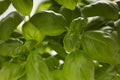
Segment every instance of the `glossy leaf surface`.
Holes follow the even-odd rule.
[[[77,0],[56,0],[58,3],[64,6],[69,9],[74,10],[76,6],[77,2]]]
[[[4,18],[0,21],[0,40],[7,40],[10,36],[20,23],[23,19],[23,15],[22,17],[18,12],[12,12],[9,14]]]
[[[46,64],[40,55],[34,51],[30,52],[30,53],[27,60],[26,66],[27,80],[51,80],[51,79],[48,68]]]
[[[118,41],[118,37],[116,33],[117,32],[107,33],[109,32],[99,31],[95,30],[97,31],[89,31],[83,34],[82,39],[83,48],[86,52],[86,54],[90,56],[92,58],[99,61],[100,62],[114,64],[118,63],[120,58],[119,57],[119,52],[118,54],[119,50],[119,46],[120,46]]]
[[[53,12],[54,11],[42,11],[38,13],[33,16],[30,20],[30,22],[38,28],[42,33],[46,35],[53,36],[59,35],[65,31],[66,22],[64,18],[61,14]]]
[[[119,18],[118,9],[117,10],[114,6],[113,8],[113,5],[109,4],[111,3],[99,1],[94,3],[93,3],[89,5],[87,5],[82,9],[82,13],[84,17],[89,17],[96,16],[100,16],[107,19],[115,20]]]
[[[32,23],[28,22],[26,22],[23,26],[22,28],[23,34],[26,40],[35,40],[39,42],[40,42],[44,39],[45,35],[38,30]]]
[[[4,13],[5,10],[9,7],[10,3],[10,1],[8,0],[1,0],[0,3],[0,16],[3,12]]]
[[[88,58],[84,56],[84,53],[78,50],[79,51],[75,51],[71,53],[69,54],[71,55],[68,55],[65,61],[63,69],[66,77],[67,79],[68,80],[94,80],[94,68],[93,64],[91,60],[87,59]]]
[[[15,8],[21,13],[25,15],[30,15],[33,5],[33,0],[11,0],[12,3]]]

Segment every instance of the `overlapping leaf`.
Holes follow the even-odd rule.
[[[15,50],[13,49],[17,49],[15,48],[21,45],[21,42],[16,40],[9,40],[7,41],[6,41],[2,43],[0,43],[0,55],[3,56],[13,56],[14,55],[13,51]]]
[[[120,60],[119,55],[119,46],[120,46],[117,33],[114,31],[110,33],[108,32],[96,30],[97,31],[89,31],[83,34],[82,39],[82,43],[84,51],[86,51],[86,54],[90,56],[91,58],[99,61],[100,62],[114,64],[119,63],[119,58]]]
[[[84,57],[84,52],[82,52],[78,50],[76,51],[75,51],[71,53],[69,54],[71,55],[68,55],[65,61],[63,69],[64,71],[64,73],[67,79],[65,80],[94,80],[94,66],[91,60],[89,60],[85,55]]]
[[[28,15],[30,15],[33,5],[33,0],[11,0],[11,1],[13,5],[17,10],[23,14]]]
[[[24,73],[24,64],[20,63],[14,63],[6,62],[8,63],[4,63],[4,64],[0,70],[0,80],[18,80]]]
[[[23,25],[22,29],[23,33],[23,37],[24,36],[26,40],[35,40],[39,42],[40,42],[44,39],[45,35],[38,30],[32,23],[28,22],[27,22]]]
[[[5,40],[9,39],[9,38],[13,32],[23,19],[23,15],[22,17],[19,13],[18,15],[18,12],[12,12],[9,14],[4,18],[0,21],[0,40]]]
[[[56,0],[58,3],[64,6],[69,9],[74,10],[78,1],[79,0]]]
[[[118,9],[113,5],[115,4],[111,4],[107,2],[106,2],[99,1],[95,2],[85,6],[82,10],[82,13],[84,17],[89,17],[96,16],[100,16],[106,19],[108,19],[115,20],[119,18]]]
[[[59,35],[65,31],[66,22],[64,18],[61,14],[53,12],[54,11],[42,11],[38,13],[33,16],[30,20],[30,21],[34,26],[35,24],[35,28],[36,26],[42,33],[46,35],[53,36]]]
[[[40,55],[34,51],[31,51],[28,57],[26,65],[26,68],[27,80],[51,80],[51,78],[48,68],[46,64]]]

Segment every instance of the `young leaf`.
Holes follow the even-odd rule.
[[[30,15],[33,5],[33,0],[11,0],[12,3],[15,8],[20,12],[25,15]]]
[[[42,11],[38,13],[33,16],[30,20],[30,21],[34,26],[35,24],[35,28],[36,26],[43,34],[51,36],[55,36],[59,35],[65,31],[66,22],[64,18],[61,14],[53,12],[54,11]]]
[[[71,22],[70,27],[70,31],[77,33],[81,33],[87,26],[87,19],[81,18],[83,17],[79,17],[75,19]]]
[[[10,1],[8,0],[0,0],[0,15],[9,7],[10,3]]]
[[[83,34],[82,39],[82,43],[84,51],[86,51],[87,56],[88,55],[93,59],[97,60],[99,62],[114,64],[119,63],[119,58],[120,60],[119,55],[119,49],[120,45],[119,43],[118,36],[115,31],[111,32],[111,33],[103,31],[97,30],[93,31],[89,31]]]
[[[88,57],[84,56],[84,53],[81,51],[77,50],[75,51],[71,53],[70,52],[70,56],[69,54],[66,59],[63,67],[64,73],[67,79],[65,80],[94,80],[94,66],[92,61],[86,58]]]
[[[9,14],[4,18],[0,21],[0,40],[5,40],[9,39],[9,38],[13,32],[23,19],[23,16],[22,16],[16,12],[12,12]]]
[[[84,17],[89,17],[96,16],[100,16],[106,19],[115,20],[119,18],[119,16],[118,11],[119,13],[118,8],[117,10],[114,6],[113,8],[113,5],[109,4],[111,3],[98,1],[97,2],[90,4],[86,6],[82,9],[82,13]]]
[[[24,36],[26,40],[35,40],[39,42],[40,42],[44,39],[45,35],[38,30],[32,23],[28,22],[27,22],[23,25],[22,29],[23,33],[23,37]]]
[[[69,9],[74,10],[76,6],[78,1],[76,0],[56,0],[58,3]]]
[[[79,34],[74,33],[70,32],[68,32],[65,36],[63,40],[64,47],[66,51],[71,52],[79,48],[80,46],[80,41]]]
[[[51,80],[51,78],[50,73],[46,64],[42,58],[39,54],[40,53],[34,52],[36,51],[31,51],[27,59],[26,66],[26,68],[27,80]]]

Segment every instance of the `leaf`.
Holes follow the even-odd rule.
[[[10,1],[8,0],[0,0],[0,15],[9,7],[10,3]]]
[[[82,43],[84,51],[86,51],[86,54],[92,58],[93,59],[98,61],[99,62],[108,63],[110,64],[114,64],[119,63],[119,48],[120,44],[119,43],[118,36],[115,31],[111,32],[112,33],[98,30],[93,30],[95,31],[88,31],[83,34],[82,39]]]
[[[59,4],[64,6],[65,7],[69,9],[74,10],[76,6],[78,1],[76,0],[56,0]]]
[[[30,15],[31,11],[33,7],[33,0],[11,0],[12,3],[15,8],[21,13],[25,15]]]
[[[82,13],[84,17],[91,17],[96,16],[100,16],[106,19],[115,20],[119,18],[118,9],[117,10],[114,6],[113,8],[113,5],[109,4],[111,3],[98,1],[97,2],[87,5],[82,9]]]
[[[64,73],[63,75],[63,70],[55,70],[51,72],[53,76],[54,79],[52,80],[66,80]]]
[[[56,36],[59,35],[65,31],[66,22],[64,18],[61,14],[53,12],[54,11],[42,11],[38,13],[33,16],[30,20],[31,23],[40,30],[40,32],[46,35],[52,36]]]
[[[70,31],[77,33],[81,33],[87,26],[87,19],[81,18],[83,17],[79,17],[73,20],[72,21],[70,25]]]
[[[71,53],[67,56],[63,67],[64,73],[67,79],[65,80],[94,80],[94,66],[92,61],[87,58],[87,56],[84,56],[84,52],[77,50]]]
[[[77,7],[73,10],[68,9],[62,6],[59,11],[66,19],[68,21],[66,21],[68,26],[69,26],[73,19],[74,19],[81,16],[81,10],[80,6],[75,6]]]
[[[79,37],[80,35],[75,33],[69,32],[65,35],[65,36],[63,40],[64,47],[66,51],[71,52],[79,48],[80,46],[80,38]]]
[[[13,32],[23,19],[23,16],[22,16],[16,12],[12,12],[9,14],[4,18],[0,21],[0,40],[5,40],[9,39],[9,38]]]
[[[34,51],[31,51],[27,59],[26,66],[26,68],[27,80],[51,80],[51,78],[48,68],[46,64],[40,55]]]
[[[0,80],[18,80],[24,73],[24,64],[22,63],[13,63],[7,62],[6,64],[5,62],[3,66],[0,70]]]
[[[3,56],[13,56],[14,55],[13,51],[15,50],[13,49],[17,49],[15,48],[21,45],[21,42],[17,40],[8,40],[2,43],[0,43],[0,55]]]
[[[66,59],[64,58],[68,55],[67,54],[64,49],[62,45],[59,43],[53,40],[49,40],[49,41],[48,45],[59,54],[56,55],[59,55],[62,59]]]
[[[24,36],[26,40],[35,40],[39,42],[40,42],[44,39],[45,35],[38,30],[32,23],[28,22],[27,22],[23,25],[22,29],[23,35]]]
[[[38,12],[44,10],[48,10],[52,5],[52,3],[48,0],[49,1],[45,0],[47,1],[42,1],[37,8],[36,12]]]

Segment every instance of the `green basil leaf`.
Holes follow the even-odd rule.
[[[66,80],[64,73],[63,75],[63,70],[55,70],[51,72],[53,77],[53,80]]]
[[[41,2],[37,8],[37,9],[36,13],[37,12],[44,10],[48,10],[52,4],[51,5],[50,1],[44,1],[42,2]]]
[[[76,33],[81,33],[87,26],[87,19],[81,18],[83,17],[79,17],[75,19],[71,22],[70,27],[70,31],[72,31]]]
[[[76,6],[78,1],[76,0],[56,0],[58,3],[69,9],[74,10]]]
[[[117,10],[114,6],[113,8],[113,5],[109,4],[111,3],[98,1],[97,2],[87,5],[82,9],[82,13],[84,17],[89,17],[96,16],[100,16],[106,19],[115,20],[119,18],[118,9]]]
[[[5,62],[3,66],[0,70],[0,80],[18,80],[24,73],[24,64],[22,63],[13,63],[7,62],[6,64]]]
[[[0,15],[9,7],[10,3],[10,1],[8,0],[0,0]]]
[[[23,37],[24,36],[26,40],[35,40],[40,42],[44,39],[45,35],[38,30],[32,23],[28,22],[27,22],[23,25],[22,29],[23,33]]]
[[[65,36],[63,40],[64,47],[66,51],[71,52],[79,48],[80,46],[80,41],[79,34],[74,33],[70,32],[68,32]]]
[[[53,4],[52,1],[54,0],[44,0],[46,1],[42,1],[37,8],[36,12],[39,12],[43,10],[49,10],[50,8]]]
[[[17,49],[15,48],[21,45],[21,42],[17,40],[9,40],[7,41],[6,41],[2,43],[0,43],[0,55],[3,56],[13,56],[14,54],[13,53],[14,49]]]
[[[51,80],[50,72],[49,71],[47,66],[45,62],[39,54],[40,53],[38,53],[35,51],[31,51],[27,59],[26,66],[26,68],[27,80]]]
[[[64,18],[61,14],[53,12],[54,11],[42,11],[38,13],[33,16],[30,20],[30,21],[34,26],[35,24],[35,28],[36,26],[43,34],[51,36],[55,36],[59,35],[65,31],[66,22]]]
[[[82,43],[84,51],[86,51],[87,56],[88,55],[93,59],[97,60],[99,62],[114,64],[119,63],[119,58],[120,60],[119,55],[119,46],[120,46],[117,33],[115,32],[117,31],[110,32],[112,33],[103,31],[97,30],[94,31],[89,31],[83,34],[82,39]]]
[[[23,16],[22,16],[16,12],[12,12],[9,14],[4,18],[0,21],[0,40],[6,40],[10,37],[13,32],[23,19]]]
[[[30,15],[33,5],[33,0],[11,0],[12,3],[15,8],[21,13],[25,15]]]
[[[84,52],[77,50],[75,51],[71,53],[69,53],[71,54],[67,56],[63,67],[64,73],[67,79],[68,80],[94,80],[94,66],[92,60],[88,59],[87,56],[84,56]]]
[[[68,26],[69,26],[72,20],[76,18],[81,16],[81,8],[79,6],[75,6],[77,7],[73,10],[68,9],[62,6],[59,11],[66,19],[68,21],[66,21]]]

